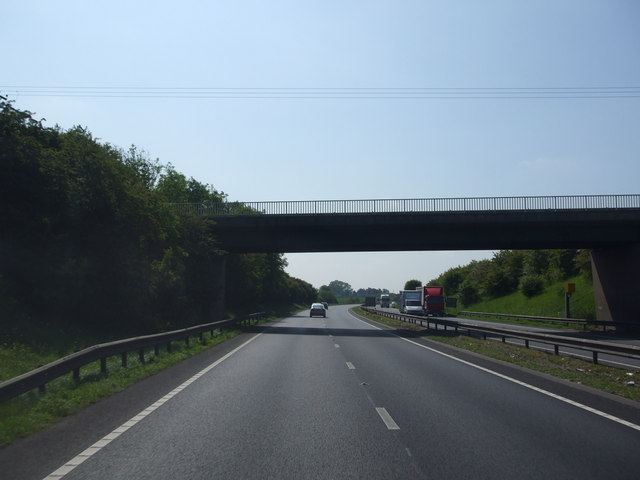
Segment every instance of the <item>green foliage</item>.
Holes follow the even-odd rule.
[[[187,179],[184,175],[176,171],[173,166],[170,164],[161,170],[156,190],[166,202],[177,203],[216,203],[224,201],[226,194],[219,192],[211,185],[203,184],[192,178]]]
[[[369,287],[370,288],[361,288],[356,291],[355,294],[356,297],[374,297],[379,298],[381,294],[385,293],[389,293],[390,292],[386,289],[373,288]]]
[[[529,298],[533,297],[541,293],[544,289],[545,283],[544,279],[541,275],[535,274],[527,274],[522,276],[520,280],[520,289],[525,296]]]
[[[537,295],[530,297],[525,296],[523,292],[519,290],[499,298],[480,298],[475,302],[464,305],[465,310],[494,313],[509,313],[521,315],[560,317],[564,317],[564,283],[575,283],[576,291],[571,298],[571,311],[572,317],[590,320],[595,320],[595,303],[592,283],[578,275],[552,283],[545,283],[543,290]]]
[[[442,285],[445,292],[459,292],[465,277],[462,267],[456,267],[445,271],[438,279],[428,282],[428,285]]]
[[[574,260],[574,264],[575,268],[583,278],[591,282],[593,281],[592,267],[591,260],[590,250],[582,249],[577,251]]]
[[[407,281],[404,286],[404,290],[414,290],[422,286],[422,282],[418,280],[413,279]]]
[[[467,307],[484,299],[499,298],[519,290],[529,297],[537,295],[543,291],[547,285],[581,274],[583,278],[591,280],[590,250],[557,249],[559,250],[535,250],[519,251],[505,250],[495,253],[491,260],[473,261],[464,266],[459,266],[448,270],[428,283],[443,285],[447,296],[458,298],[462,306]]]
[[[478,290],[475,286],[470,283],[465,281],[461,286],[458,292],[460,302],[462,306],[468,306],[479,301],[480,297]],[[449,294],[446,295],[450,296]]]
[[[318,301],[322,302],[326,302],[330,304],[337,304],[338,300],[330,287],[326,285],[320,287],[318,294]]]
[[[338,298],[342,298],[351,297],[355,295],[355,293],[350,284],[339,280],[335,280],[330,282],[328,286],[332,291],[334,295]]]
[[[32,318],[35,323],[63,325],[76,324],[104,330],[147,333],[211,320],[211,274],[221,255],[207,219],[174,213],[166,205],[172,202],[223,202],[227,195],[178,172],[170,165],[164,166],[134,146],[125,151],[97,141],[86,128],[78,127],[65,131],[45,127],[28,112],[17,110],[11,103],[0,97],[0,261],[0,330],[7,331],[14,322]],[[288,276],[284,270],[286,263],[281,254],[243,255],[229,260],[229,274],[226,282],[230,308],[255,309],[258,305],[307,302],[318,293],[309,285]]]

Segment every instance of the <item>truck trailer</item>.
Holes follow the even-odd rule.
[[[423,315],[422,292],[420,288],[415,290],[401,290],[400,293],[400,308],[399,306],[400,313],[405,313],[413,315]]]
[[[422,293],[422,307],[424,315],[445,316],[444,288],[440,286],[425,286],[421,287]]]

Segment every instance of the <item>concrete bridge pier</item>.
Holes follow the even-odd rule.
[[[211,261],[210,274],[210,284],[208,285],[210,302],[209,303],[209,321],[212,322],[222,320],[224,319],[225,299],[226,277],[226,255],[218,255]]]
[[[591,258],[597,321],[631,322],[640,324],[640,244],[636,243],[631,245],[596,248],[592,249]]]

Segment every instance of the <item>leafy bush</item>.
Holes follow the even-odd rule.
[[[535,296],[543,292],[545,287],[545,282],[544,278],[540,275],[534,274],[529,274],[521,277],[519,287],[522,292],[525,296],[530,298]]]

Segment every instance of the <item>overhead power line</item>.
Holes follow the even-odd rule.
[[[640,87],[454,87],[222,87],[159,87],[51,86],[0,85],[0,92],[6,95],[23,96],[109,98],[143,98],[214,99],[537,99],[640,98]]]

